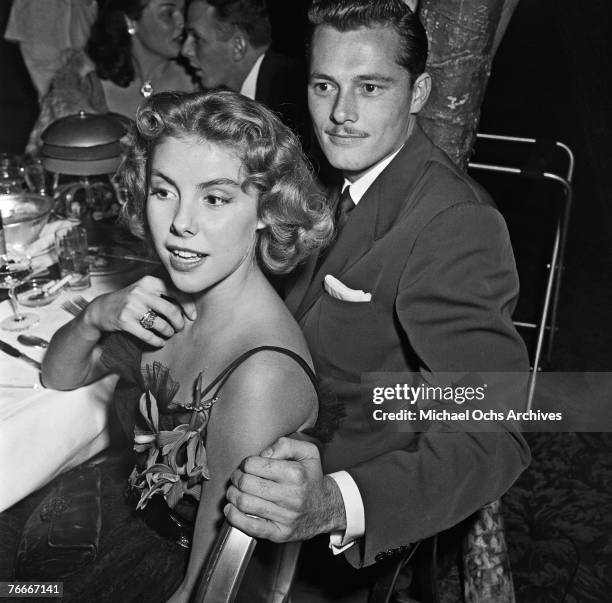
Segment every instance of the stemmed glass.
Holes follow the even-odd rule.
[[[16,194],[23,192],[24,184],[24,176],[20,160],[18,156],[8,153],[0,153],[0,194]]]
[[[15,288],[19,285],[26,281],[33,271],[31,258],[27,256],[14,253],[0,254],[0,288],[7,288],[13,312],[13,316],[7,318],[0,322],[0,328],[9,331],[22,331],[40,322],[37,314],[19,312],[19,307],[17,297],[15,293]]]

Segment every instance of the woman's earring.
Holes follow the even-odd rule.
[[[136,29],[135,24],[132,20],[127,17],[125,17],[127,32],[130,36],[134,36],[136,32]]]

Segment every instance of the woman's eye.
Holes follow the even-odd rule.
[[[315,92],[316,92],[320,94],[324,94],[330,91],[331,89],[331,85],[327,82],[318,82],[313,85]]]
[[[169,198],[171,193],[167,190],[159,188],[155,188],[157,189],[151,189],[149,193],[150,198],[151,197],[155,197],[161,200],[165,200]]]
[[[211,206],[218,207],[222,206],[230,202],[229,201],[229,200],[225,198],[219,196],[213,195],[207,195],[205,198],[206,203]]]

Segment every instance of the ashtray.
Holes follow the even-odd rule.
[[[43,278],[33,278],[16,288],[16,293],[19,304],[29,307],[38,307],[48,305],[59,296],[63,288],[51,293],[47,293],[42,289],[47,285],[57,282],[57,279]]]

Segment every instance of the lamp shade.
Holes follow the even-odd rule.
[[[102,114],[81,113],[60,118],[48,126],[41,135],[42,141],[41,158],[45,169],[53,172],[70,175],[84,176],[110,174],[115,172],[121,160],[121,149],[120,140],[127,130],[125,117],[112,113]]]

